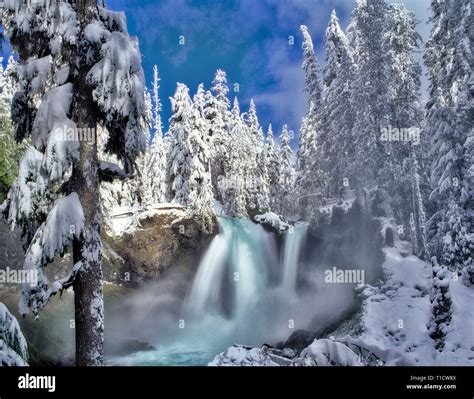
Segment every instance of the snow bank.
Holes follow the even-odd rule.
[[[414,256],[402,257],[399,248],[385,248],[386,259],[382,267],[387,281],[380,287],[365,286],[360,293],[363,300],[360,326],[363,330],[359,338],[369,345],[375,345],[383,350],[396,350],[407,358],[397,361],[395,352],[391,354],[386,363],[398,365],[407,361],[422,366],[461,366],[474,365],[474,308],[474,290],[463,285],[461,280],[450,280],[450,291],[452,302],[452,320],[447,332],[445,348],[442,353],[434,349],[435,342],[429,336],[428,325],[431,318],[430,290],[432,285],[432,270],[431,265]]]

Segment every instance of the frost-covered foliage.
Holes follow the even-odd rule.
[[[280,155],[279,147],[276,146],[271,123],[268,128],[265,151],[268,174],[268,185],[269,189],[270,209],[274,210],[278,210],[278,205],[279,183],[281,171],[281,159]]]
[[[31,135],[31,144],[20,161],[19,174],[13,185],[3,209],[11,226],[22,228],[26,252],[24,268],[37,271],[39,281],[35,286],[24,286],[20,309],[23,314],[31,307],[35,315],[56,292],[73,285],[80,300],[76,302],[77,362],[83,365],[101,365],[103,356],[103,317],[100,227],[101,223],[99,192],[99,182],[102,177],[106,179],[121,178],[134,171],[136,160],[145,149],[146,142],[144,131],[147,124],[144,77],[137,40],[128,36],[124,13],[111,13],[90,0],[71,2],[25,2],[21,0],[9,0],[4,2],[2,19],[9,41],[18,55],[17,75],[19,86],[12,102],[12,119],[18,140]],[[67,274],[51,284],[47,281],[44,267],[58,255],[72,247],[74,262]],[[99,158],[98,134],[104,134],[105,152],[115,156],[120,165],[103,164]],[[78,277],[83,284],[75,285]]]
[[[158,67],[155,65],[153,71],[154,71],[152,104],[150,100],[149,104],[153,109],[153,136],[151,142],[148,147],[146,159],[145,172],[145,203],[149,205],[166,202],[167,187],[166,186],[166,149],[164,144],[161,118],[160,114],[161,110],[161,103],[158,92],[159,86]]]
[[[26,283],[23,285],[22,296],[22,300],[20,304],[20,312],[24,315],[28,313],[28,308],[31,307],[34,314],[38,315],[39,311],[48,303],[49,299],[59,291],[67,288],[71,286],[78,270],[82,265],[82,261],[73,266],[71,275],[56,281],[48,288],[48,280],[42,269],[59,254],[63,254],[74,237],[78,239],[83,231],[84,225],[84,213],[77,193],[71,193],[67,197],[59,198],[49,213],[47,219],[39,228],[36,232],[27,251],[24,264],[24,269],[36,271],[37,275],[37,282],[33,285]]]
[[[292,160],[293,158],[293,152],[290,145],[291,137],[287,125],[284,125],[280,136],[280,155],[281,163],[279,187],[279,191],[278,195],[279,201],[279,212],[286,217],[291,217],[294,213],[294,207],[295,197],[293,188],[294,186],[294,168]]]
[[[0,366],[27,366],[28,356],[27,343],[21,331],[18,323],[15,317],[11,314],[3,303],[0,303]]]
[[[429,324],[429,332],[430,336],[436,343],[435,348],[441,351],[444,347],[445,343],[445,338],[448,332],[452,316],[451,313],[451,296],[449,292],[450,278],[450,274],[447,267],[438,265],[435,256],[432,260],[433,266],[433,286],[430,294],[430,298],[432,309],[432,318]]]
[[[27,144],[22,142],[19,146],[15,141],[13,126],[11,120],[10,110],[13,98],[17,85],[15,77],[15,69],[16,63],[13,56],[9,56],[6,68],[3,67],[3,59],[0,55],[0,203],[4,201],[7,193],[18,173],[18,163]]]
[[[389,126],[388,113],[389,94],[386,70],[386,50],[383,45],[385,28],[387,24],[387,6],[384,0],[357,1],[357,6],[353,13],[354,32],[353,43],[357,73],[353,88],[353,100],[355,107],[355,118],[353,130],[353,169],[353,175],[356,180],[356,188],[367,187],[374,187],[379,181],[380,169],[385,163],[387,155],[381,142],[380,135],[381,129]],[[382,184],[387,182],[380,180]]]
[[[131,38],[127,33],[124,14],[115,13],[113,20],[107,10],[99,8],[100,20],[94,21],[85,28],[85,39],[91,42],[91,46],[96,45],[100,50],[97,63],[93,66],[88,75],[88,82],[94,86],[93,96],[102,113],[103,122],[109,133],[109,140],[106,146],[107,151],[115,154],[123,162],[126,172],[133,170],[135,160],[146,148],[146,138],[144,133],[146,109],[145,104],[145,91],[144,74],[141,64],[141,56],[137,40]],[[88,28],[93,33],[88,35]]]
[[[347,161],[350,156],[352,147],[352,131],[354,123],[354,105],[352,101],[352,91],[355,78],[356,68],[353,55],[353,51],[345,34],[340,27],[338,18],[335,11],[333,11],[325,36],[326,56],[326,66],[324,70],[324,84],[326,95],[324,99],[324,107],[321,125],[321,144],[322,148],[320,152],[322,156],[321,167],[328,176],[328,189],[331,196],[340,196],[344,177],[352,181],[351,171]]]
[[[302,25],[300,28],[303,36],[303,54],[304,58],[302,66],[305,76],[306,89],[308,93],[308,102],[309,106],[308,111],[302,121],[299,138],[299,146],[297,151],[296,160],[295,185],[297,198],[295,198],[298,209],[296,209],[302,218],[306,220],[310,220],[312,215],[320,204],[320,198],[323,192],[325,179],[323,170],[321,166],[321,145],[320,145],[322,106],[322,90],[319,65],[317,61],[311,37],[306,26]]]
[[[474,242],[472,216],[474,207],[472,198],[473,182],[472,175],[473,147],[472,142],[474,119],[472,82],[474,59],[472,47],[472,4],[467,0],[455,0],[451,2],[432,2],[432,19],[433,26],[430,38],[426,46],[425,62],[428,68],[430,79],[430,98],[427,104],[427,114],[425,130],[431,139],[430,147],[431,169],[430,174],[432,191],[430,197],[433,214],[429,222],[429,234],[431,253],[436,256],[442,264],[463,274],[463,280],[468,286],[474,282],[472,253],[474,249]]]
[[[231,116],[230,109],[230,102],[227,96],[229,90],[227,84],[227,77],[224,71],[218,69],[216,73],[211,91],[206,94],[203,110],[209,135],[207,139],[210,143],[211,159],[211,171],[213,184],[215,195],[218,200],[222,200],[222,193],[219,187],[219,183],[225,176],[225,172],[228,167],[230,150],[229,145],[230,120]]]
[[[245,120],[248,128],[249,140],[251,144],[250,152],[248,156],[249,174],[247,178],[248,195],[247,208],[249,213],[253,215],[267,211],[269,204],[268,197],[269,193],[268,178],[268,172],[265,164],[265,138],[258,119],[256,106],[252,98],[251,99],[248,112],[245,115]]]
[[[229,153],[229,163],[226,175],[225,180],[221,180],[220,185],[223,192],[223,199],[225,211],[229,216],[240,218],[248,216],[247,205],[249,190],[247,183],[249,181],[251,172],[251,166],[249,154],[252,146],[247,126],[243,120],[240,111],[239,102],[235,97],[232,111],[230,137],[230,141],[232,144],[232,149]]]
[[[183,84],[178,83],[176,93],[171,100],[173,113],[170,119],[170,133],[172,141],[168,157],[167,178],[167,183],[172,201],[188,208],[190,213],[195,216],[206,232],[211,232],[213,227],[212,217],[213,213],[214,198],[212,188],[210,167],[211,151],[205,135],[207,125],[198,107],[194,106],[189,96],[189,89]]]

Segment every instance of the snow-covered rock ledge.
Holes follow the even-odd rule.
[[[269,230],[280,234],[290,229],[291,225],[287,222],[283,220],[281,216],[278,215],[273,212],[269,212],[254,216],[253,220],[257,223],[262,225]]]

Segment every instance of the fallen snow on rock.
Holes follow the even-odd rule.
[[[149,218],[160,215],[165,215],[171,218],[176,219],[182,218],[186,216],[186,208],[176,203],[162,203],[144,207],[117,207],[112,210],[110,217],[110,223],[113,235],[118,237],[126,233],[132,234],[140,225],[140,221]]]
[[[291,365],[298,366],[362,366],[363,364],[357,355],[347,346],[339,342],[328,339],[315,340],[315,341],[301,352],[300,356],[293,361]]]
[[[268,227],[281,233],[282,233],[289,229],[291,226],[278,215],[272,212],[268,212],[263,214],[254,216],[254,221],[258,223]]]
[[[266,347],[260,348],[252,348],[239,345],[235,345],[228,348],[226,351],[215,357],[213,361],[209,363],[209,366],[279,366],[279,364],[272,360],[268,352]]]

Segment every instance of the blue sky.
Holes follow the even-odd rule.
[[[218,67],[228,73],[231,100],[237,94],[241,103],[241,110],[245,111],[251,98],[255,100],[260,121],[265,130],[269,122],[273,123],[274,131],[278,133],[285,122],[297,133],[301,119],[307,108],[303,73],[300,67],[302,59],[300,25],[304,24],[309,27],[320,63],[324,65],[323,36],[332,10],[336,9],[342,25],[346,26],[356,0],[127,0],[105,0],[109,9],[125,11],[130,33],[139,37],[147,83],[151,87],[153,65],[157,63],[160,73],[160,95],[163,105],[162,117],[166,130],[170,113],[170,103],[168,98],[174,94],[177,82],[186,83],[192,96],[199,83],[203,82],[208,89]],[[427,19],[429,15],[429,0],[399,0],[415,13],[420,21],[419,30],[425,39],[428,34]],[[232,89],[236,82],[239,86],[239,93],[234,93]],[[179,45],[180,36],[184,36],[185,44]],[[294,45],[289,44],[289,36],[294,36]]]
[[[274,131],[279,132],[284,122],[297,133],[302,116],[306,110],[306,96],[304,92],[304,76],[300,67],[302,59],[300,25],[304,24],[309,27],[320,63],[324,65],[323,36],[332,10],[336,9],[342,25],[346,26],[356,0],[134,0],[107,0],[107,8],[126,11],[130,33],[138,36],[143,56],[143,62],[148,84],[151,78],[153,64],[158,64],[161,80],[160,94],[163,104],[162,118],[166,129],[170,111],[170,103],[168,97],[173,95],[177,82],[186,83],[192,95],[201,81],[209,89],[216,69],[221,67],[228,75],[231,99],[235,94],[240,98],[242,112],[246,109],[251,98],[255,100],[260,121],[265,130],[269,122],[273,123]],[[420,32],[425,38],[428,32],[425,22],[429,14],[429,0],[406,0],[402,3],[417,14],[420,23]],[[232,93],[234,83],[238,83],[240,92]],[[183,34],[186,45],[179,45],[179,39]],[[294,36],[294,45],[289,44],[289,36]]]

